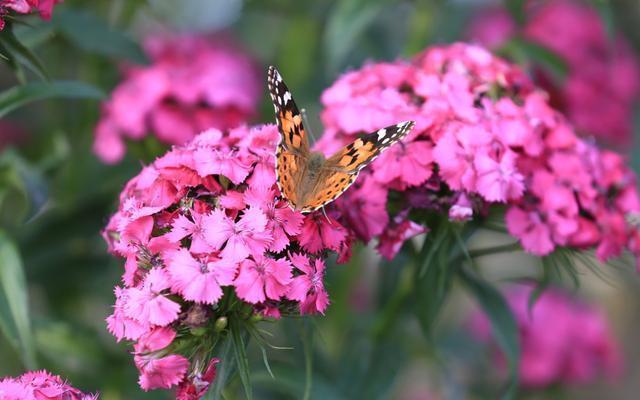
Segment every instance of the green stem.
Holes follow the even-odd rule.
[[[506,253],[510,252],[521,251],[522,248],[519,242],[515,242],[511,243],[483,248],[475,249],[471,249],[468,251],[470,258],[476,258],[484,256],[489,255],[500,253]]]

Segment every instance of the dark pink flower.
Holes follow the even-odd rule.
[[[323,249],[330,249],[335,251],[339,251],[341,246],[347,238],[347,230],[339,224],[338,221],[330,217],[326,217],[321,213],[317,213],[306,214],[300,235],[298,237],[300,243],[303,248],[311,253],[317,253]]]
[[[426,228],[408,219],[403,212],[395,217],[393,222],[387,227],[380,237],[378,246],[377,247],[379,253],[388,260],[392,260],[400,250],[404,242],[419,234],[427,232]]]

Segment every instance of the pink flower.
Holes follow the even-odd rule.
[[[216,377],[217,370],[216,367],[220,360],[216,358],[211,359],[204,372],[197,372],[191,375],[181,383],[176,392],[176,400],[200,400],[206,393],[210,385]]]
[[[406,213],[401,213],[395,217],[393,222],[388,226],[380,237],[379,243],[377,247],[379,253],[388,260],[392,260],[397,255],[405,241],[415,236],[426,232],[428,230],[424,227],[406,218]]]
[[[271,235],[266,231],[267,223],[267,219],[263,212],[257,208],[249,208],[244,211],[242,216],[237,223],[225,215],[224,211],[220,210],[214,210],[211,214],[206,217],[205,228],[206,240],[215,248],[222,249],[221,256],[229,262],[239,262],[251,255],[258,256],[262,254],[268,247],[272,240]]]
[[[326,217],[321,213],[316,213],[307,214],[305,218],[300,235],[298,236],[300,243],[303,248],[311,253],[316,253],[325,248],[338,251],[343,242],[346,240],[347,232],[336,220],[330,217]]]
[[[221,286],[231,285],[235,277],[237,270],[237,265],[225,260],[218,260],[206,262],[196,260],[187,249],[184,248],[174,253],[172,257],[168,260],[168,269],[171,279],[173,289],[184,296],[186,300],[209,304],[215,304],[222,296],[222,291]]]
[[[551,239],[551,232],[548,226],[542,220],[539,214],[535,211],[526,211],[518,207],[512,207],[508,209],[505,217],[508,231],[512,235],[519,238],[524,249],[538,256],[543,256],[549,254],[554,250],[555,246]]]
[[[184,215],[179,215],[173,222],[171,231],[165,235],[168,240],[174,243],[176,243],[188,236],[191,236],[191,242],[189,250],[194,253],[206,253],[212,251],[212,246],[207,243],[205,236],[204,222],[205,216],[195,211],[190,214],[193,222]]]
[[[474,164],[477,175],[477,185],[479,193],[488,201],[499,202],[505,202],[508,200],[515,200],[521,197],[524,190],[524,178],[518,171],[515,164],[517,157],[515,153],[507,150],[502,155],[498,161],[486,154],[481,154],[476,157]]]
[[[178,316],[180,309],[180,305],[166,297],[166,290],[170,288],[170,280],[166,271],[159,268],[153,268],[148,273],[140,287],[136,287],[127,289],[129,299],[124,311],[127,316],[139,322],[162,326],[164,326],[174,321]]]
[[[538,81],[552,97],[552,101],[564,111],[580,133],[593,135],[607,142],[619,145],[628,144],[632,129],[634,103],[640,93],[640,61],[621,34],[612,39],[596,10],[584,2],[572,0],[560,0],[542,4],[538,7],[531,7],[525,26],[519,30],[506,11],[501,9],[492,9],[482,13],[472,21],[468,34],[473,39],[492,48],[498,48],[517,33],[536,43],[547,47],[564,60],[568,68],[568,77],[559,85],[542,66],[536,66]]]
[[[94,151],[104,163],[118,163],[124,155],[125,139],[141,140],[149,131],[162,142],[169,144],[183,144],[194,138],[197,133],[209,128],[228,129],[242,124],[255,114],[261,87],[260,76],[253,60],[228,38],[220,37],[214,39],[197,36],[180,35],[171,37],[156,34],[148,37],[144,42],[144,48],[152,63],[147,66],[127,66],[123,68],[124,79],[114,90],[110,100],[104,104],[102,118],[97,127]],[[228,168],[229,164],[220,164],[220,168]],[[237,174],[239,169],[230,169]]]
[[[618,376],[622,367],[621,353],[617,342],[611,332],[604,314],[593,307],[571,298],[566,294],[557,289],[548,289],[540,296],[531,310],[529,310],[529,298],[532,288],[527,286],[517,286],[507,292],[508,302],[514,313],[519,329],[522,352],[520,366],[521,385],[531,388],[543,388],[554,384],[567,383],[572,384],[593,382],[601,375],[612,377]],[[485,316],[476,312],[470,320],[473,333],[483,341],[491,340],[489,324]],[[505,366],[501,359],[497,359],[501,366]]]
[[[61,378],[44,370],[27,372],[16,378],[6,377],[0,380],[0,399],[5,400],[42,400],[46,399],[57,400],[97,400],[99,395],[86,394],[71,386]]]
[[[384,167],[376,168],[374,172],[374,177],[382,183],[387,184],[393,183],[399,185],[415,186],[423,183],[431,177],[433,167],[432,148],[431,144],[425,141],[414,141],[406,144],[400,143],[392,147],[380,156],[380,160],[375,162]]]
[[[241,263],[239,273],[235,281],[236,290],[238,297],[251,303],[259,303],[264,301],[268,298],[274,300],[278,300],[289,291],[289,285],[291,281],[291,265],[286,259],[275,260],[259,256],[254,259],[246,259]]]
[[[46,20],[50,20],[54,5],[61,2],[63,0],[0,0],[0,30],[4,28],[5,22],[1,17],[7,14],[11,11],[22,14],[27,14],[33,11],[37,11],[40,15],[40,17]]]
[[[149,329],[148,324],[142,323],[126,315],[125,308],[129,304],[128,291],[119,287],[115,288],[116,301],[113,314],[106,319],[109,332],[116,337],[119,342],[121,339],[135,340],[141,336]]]
[[[262,210],[267,218],[266,231],[271,233],[273,240],[269,248],[270,251],[279,252],[285,249],[290,244],[290,237],[297,236],[300,232],[304,217],[299,213],[292,210],[285,201],[275,201],[276,193],[272,187],[267,189],[259,187],[256,189],[250,188],[244,194],[244,199],[249,206],[258,208]]]
[[[361,181],[330,209],[330,215],[349,231],[366,241],[377,236],[385,253],[392,256],[402,243],[392,239],[397,232],[386,224],[408,210],[412,222],[423,226],[435,214],[447,213],[453,221],[465,221],[482,217],[499,203],[507,204],[506,222],[509,232],[518,238],[526,250],[537,255],[547,255],[558,246],[571,246],[578,249],[595,248],[598,258],[605,260],[620,253],[626,248],[640,256],[640,249],[636,249],[633,228],[623,221],[629,211],[640,209],[634,175],[617,154],[599,149],[588,141],[579,139],[568,120],[552,106],[554,99],[536,87],[522,70],[478,46],[457,43],[425,50],[408,62],[370,64],[344,75],[324,92],[322,117],[327,129],[317,148],[327,153],[353,141],[355,135],[368,130],[371,117],[378,121],[411,119],[417,122],[411,134],[363,171]],[[328,243],[315,240],[300,237],[304,249],[311,251]],[[380,187],[363,189],[373,175]],[[382,98],[392,100],[387,107],[379,104]],[[565,29],[587,31],[583,27],[572,26]],[[307,218],[302,233],[312,227]],[[566,46],[573,46],[574,40],[568,40]]]
[[[300,308],[301,314],[310,314],[319,313],[323,314],[329,303],[328,295],[325,290],[323,282],[325,267],[324,263],[319,259],[310,261],[308,257],[304,255],[294,253],[289,256],[292,265],[303,274],[294,277],[291,283],[291,289],[287,296],[289,299],[300,301]]]
[[[323,312],[329,302],[323,289],[324,259],[330,251],[338,252],[338,259],[343,260],[348,256],[353,234],[333,220],[331,225],[308,216],[313,225],[304,230],[305,216],[290,209],[278,194],[274,175],[265,171],[274,168],[274,155],[279,136],[274,124],[252,128],[240,127],[224,132],[214,129],[207,130],[187,144],[176,147],[141,170],[139,174],[127,183],[120,197],[120,205],[103,232],[110,252],[124,259],[123,287],[116,287],[116,303],[112,314],[107,319],[108,330],[118,339],[134,340],[134,361],[140,372],[139,383],[144,390],[177,387],[177,398],[194,399],[201,397],[215,377],[215,361],[205,366],[212,358],[210,347],[198,345],[205,340],[223,340],[233,319],[248,313],[277,319],[298,309],[300,313]],[[293,267],[287,255],[291,250],[311,260],[308,272],[312,284],[302,300],[293,300],[288,297],[293,277]],[[319,255],[313,257],[304,246],[313,248]],[[253,324],[255,319],[249,317],[242,324]]]

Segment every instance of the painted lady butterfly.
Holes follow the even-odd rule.
[[[336,199],[355,182],[360,170],[372,162],[382,151],[402,139],[414,126],[413,121],[399,123],[362,136],[343,148],[327,159],[320,152],[312,152],[302,122],[302,116],[280,74],[273,66],[268,69],[268,86],[276,114],[276,119],[281,137],[276,154],[276,169],[277,183],[280,191],[291,207],[304,213],[314,211]]]

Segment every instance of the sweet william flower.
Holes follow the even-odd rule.
[[[152,268],[148,273],[140,287],[132,288],[128,289],[128,294],[129,300],[125,309],[126,315],[142,323],[146,323],[160,326],[164,326],[170,323],[176,319],[180,310],[180,305],[169,299],[166,295],[167,290],[171,285],[168,273],[164,269],[156,268]]]
[[[537,88],[523,71],[479,46],[457,43],[452,45],[428,48],[409,62],[401,60],[394,63],[372,63],[344,75],[328,88],[322,98],[324,109],[321,115],[327,129],[317,148],[325,152],[350,143],[356,134],[368,131],[370,117],[382,120],[413,120],[417,122],[411,134],[362,171],[354,192],[335,202],[344,215],[337,219],[350,232],[365,240],[377,238],[394,231],[395,217],[407,212],[414,223],[433,222],[425,214],[449,214],[451,220],[460,221],[481,218],[499,203],[506,204],[506,222],[508,231],[519,239],[525,250],[539,256],[548,255],[559,246],[570,246],[575,249],[595,248],[599,260],[609,260],[628,248],[638,255],[637,247],[631,244],[637,228],[623,222],[625,215],[640,209],[634,175],[618,154],[599,148],[589,141],[580,139],[566,117],[552,107],[553,99]],[[383,194],[356,197],[357,187],[367,185],[370,179],[376,179]],[[376,220],[382,222],[361,224],[357,217],[360,210],[376,210]],[[367,105],[358,109],[358,115],[344,114],[348,103]],[[392,107],[383,107],[374,105],[383,96],[395,99]],[[392,247],[378,246],[393,255]],[[419,151],[408,152],[414,145]],[[360,202],[348,203],[352,197]],[[376,229],[364,229],[369,224]]]
[[[5,400],[96,400],[100,397],[96,394],[86,394],[75,388],[58,376],[51,374],[44,370],[27,372],[17,378],[7,377],[0,379],[0,399]]]
[[[633,119],[633,105],[640,93],[640,61],[623,36],[617,33],[611,37],[597,11],[586,2],[574,0],[560,0],[540,4],[531,8],[526,24],[520,30],[505,9],[491,8],[479,13],[471,22],[467,35],[471,39],[493,49],[498,49],[510,39],[519,34],[531,41],[550,49],[564,61],[568,68],[567,77],[559,84],[543,66],[536,65],[534,74],[539,84],[551,95],[553,103],[565,112],[580,134],[595,136],[608,143],[619,145],[628,144],[631,138]]]
[[[230,262],[239,262],[251,255],[258,256],[264,252],[269,246],[273,239],[271,233],[266,231],[267,225],[267,219],[264,213],[259,208],[247,208],[237,223],[230,218],[221,210],[214,210],[211,214],[206,217],[205,228],[206,240],[215,248],[219,249],[224,246],[221,252],[221,256]]]
[[[600,376],[615,378],[622,370],[622,356],[617,342],[603,313],[596,308],[570,296],[559,289],[551,288],[542,293],[531,309],[529,309],[529,297],[533,288],[524,285],[511,288],[506,292],[507,301],[514,314],[518,326],[522,352],[520,364],[520,379],[523,386],[529,388],[542,388],[557,384],[583,384],[596,381]],[[472,315],[469,321],[472,333],[483,342],[493,343],[489,323],[484,314],[477,313]],[[501,370],[505,366],[503,361],[498,355],[495,360]]]
[[[260,256],[257,256],[252,259],[247,259],[241,262],[238,275],[234,283],[238,297],[250,303],[259,303],[263,302],[267,299],[278,300],[286,294],[290,289],[292,267],[290,262],[284,259],[276,260]]]
[[[184,299],[201,303],[212,304],[216,303],[222,296],[223,292],[221,286],[230,285],[233,281],[235,277],[237,269],[237,265],[233,262],[225,260],[202,261],[195,259],[189,251],[189,250],[182,248],[171,255],[167,263],[173,289],[183,295]]]
[[[126,153],[125,140],[141,140],[150,132],[164,143],[177,145],[186,143],[194,138],[196,134],[209,128],[227,129],[241,125],[255,115],[260,94],[261,83],[259,71],[251,57],[228,37],[211,37],[192,35],[179,35],[171,36],[155,34],[144,39],[143,48],[151,63],[145,66],[133,65],[122,66],[123,79],[113,91],[110,99],[103,104],[102,116],[96,128],[93,150],[103,162],[112,164],[120,161]],[[217,164],[219,168],[228,169],[233,161]],[[241,173],[242,169],[233,167],[235,172]],[[229,175],[230,180],[238,177]]]
[[[291,254],[290,257],[293,266],[302,273],[293,278],[291,285],[291,289],[287,295],[291,299],[300,301],[300,310],[302,314],[324,313],[329,303],[328,295],[324,287],[323,278],[324,278],[325,266],[322,260],[317,259],[312,262],[307,256],[300,254]]]
[[[252,322],[251,313],[271,318],[282,318],[295,314],[324,312],[328,303],[321,281],[324,274],[324,257],[331,251],[339,252],[339,259],[347,258],[353,234],[332,221],[333,225],[318,220],[305,232],[302,226],[309,217],[294,211],[279,197],[274,174],[264,173],[265,168],[275,169],[275,152],[279,133],[274,125],[251,128],[242,127],[223,132],[215,129],[204,132],[185,145],[175,147],[146,167],[127,183],[121,195],[118,211],[113,215],[103,233],[111,253],[124,259],[123,286],[115,288],[116,302],[112,315],[107,318],[107,327],[117,340],[134,340],[134,361],[140,373],[139,384],[144,390],[176,388],[176,397],[188,399],[201,397],[214,379],[216,359],[210,347],[201,345],[227,339],[232,318],[244,318],[240,327]],[[302,270],[292,267],[291,252],[307,257],[315,272],[308,271],[314,277],[305,297],[296,300],[289,297],[294,278],[302,275]],[[214,164],[204,154],[218,154]],[[314,254],[304,247],[313,247]]]

